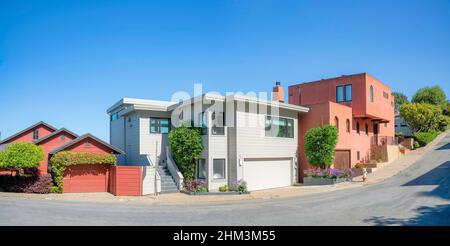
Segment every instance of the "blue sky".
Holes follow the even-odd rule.
[[[410,97],[418,87],[439,84],[450,95],[450,0],[396,1],[364,0],[274,1],[229,1],[225,0],[193,1],[0,1],[0,130],[4,138],[40,120],[44,120],[58,127],[65,127],[81,134],[90,132],[104,139],[109,140],[109,123],[106,109],[122,97],[131,97],[168,100],[175,91],[193,92],[193,83],[202,83],[204,91],[270,91],[275,81],[281,81],[285,88],[290,84],[353,73],[368,72],[391,86],[394,91],[401,91]]]

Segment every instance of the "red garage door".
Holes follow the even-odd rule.
[[[85,165],[77,165],[71,166],[65,170],[65,174],[63,180],[63,191],[66,193],[98,192],[108,192],[109,172],[110,165],[93,165],[87,164]]]

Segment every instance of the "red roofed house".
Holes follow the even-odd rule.
[[[39,122],[1,141],[0,142],[0,151],[13,142],[26,142],[35,144],[43,147],[45,157],[39,168],[40,174],[45,174],[49,172],[49,161],[51,156],[61,151],[83,152],[96,153],[124,154],[123,151],[101,140],[90,134],[80,136],[64,128],[58,129],[44,122]],[[65,173],[64,180],[64,192],[107,192],[109,184],[109,171],[110,167],[106,165],[76,165],[68,168]]]

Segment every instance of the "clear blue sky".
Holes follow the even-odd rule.
[[[130,97],[169,100],[173,92],[182,90],[192,93],[194,83],[202,83],[205,91],[270,91],[275,81],[279,80],[285,86],[296,83],[345,74],[368,72],[391,86],[394,91],[401,91],[410,97],[418,87],[439,84],[450,98],[450,0],[397,1],[363,0],[297,1],[229,1],[225,0],[197,1],[7,1],[0,0],[0,130],[4,138],[40,120],[44,120],[58,127],[65,127],[81,134],[90,132],[104,139],[109,140],[109,123],[106,109],[122,97]]]

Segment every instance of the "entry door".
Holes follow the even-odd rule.
[[[334,167],[335,169],[344,170],[349,169],[351,165],[350,157],[350,150],[336,150],[335,153],[334,163]]]

